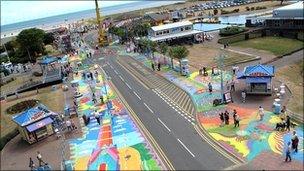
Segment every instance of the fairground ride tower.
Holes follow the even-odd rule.
[[[107,37],[105,31],[105,29],[103,25],[103,21],[101,17],[98,5],[98,1],[96,0],[95,0],[96,14],[96,19],[98,26],[98,43],[99,47],[102,47],[107,45],[108,44]]]

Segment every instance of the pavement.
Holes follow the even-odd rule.
[[[167,71],[164,66],[159,74],[166,78],[186,91],[192,96],[193,100],[196,104],[199,117],[199,121],[202,125],[216,141],[220,142],[228,151],[244,159],[250,163],[254,161],[255,165],[246,165],[249,166],[264,166],[262,165],[257,165],[258,161],[264,161],[260,159],[264,153],[269,153],[273,155],[277,155],[281,157],[281,162],[284,158],[284,149],[291,136],[291,132],[284,132],[280,133],[274,130],[275,124],[280,121],[280,117],[272,113],[272,107],[273,97],[248,97],[249,101],[247,101],[245,105],[238,100],[234,103],[218,107],[211,107],[211,100],[219,95],[219,79],[215,77],[203,77],[198,75],[198,73],[193,73],[187,78],[179,76],[179,74],[172,71]],[[241,124],[240,128],[233,128],[232,126],[220,127],[220,121],[218,117],[218,113],[225,110],[231,111],[235,108],[241,117]],[[291,155],[295,162],[295,164],[288,164],[289,169],[296,168],[297,163],[303,163],[303,142],[298,145],[300,149],[299,153]],[[267,112],[265,119],[261,122],[257,121],[257,110],[259,105],[262,104]],[[149,60],[145,59],[142,55],[130,53],[129,55],[141,62],[147,67],[149,67]],[[216,91],[210,95],[206,91],[207,87],[206,84],[211,81]],[[301,124],[293,129],[297,131],[298,136],[303,140],[303,125]],[[278,160],[271,158],[265,158],[270,162],[276,163],[277,167],[279,165]],[[242,89],[243,85],[239,82],[236,86],[238,92]],[[229,74],[227,71],[223,79],[228,80],[232,78]],[[298,56],[303,52],[298,52],[290,57],[294,59],[294,56]],[[239,94],[240,93],[235,93],[235,98],[240,99]],[[280,65],[281,61],[275,61],[275,64]],[[123,49],[120,51],[126,55]]]

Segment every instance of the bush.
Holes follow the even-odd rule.
[[[30,100],[28,100],[20,102],[6,109],[7,114],[14,114],[19,113],[29,108],[33,107],[37,105],[39,101],[34,99]]]
[[[227,11],[222,9],[221,12],[221,14],[226,14],[235,13],[239,12],[239,9],[235,9],[231,11]]]
[[[227,36],[234,35],[245,31],[247,30],[243,27],[235,26],[230,26],[232,27],[228,27],[221,29],[220,28],[220,33],[218,33],[222,36]]]
[[[33,75],[37,77],[39,77],[43,75],[42,73],[36,71],[32,73],[34,74]]]
[[[249,11],[250,11],[250,9],[247,5],[246,7],[246,10]]]
[[[2,150],[9,141],[19,134],[19,133],[18,129],[15,129],[11,131],[11,132],[0,138],[0,149],[2,152]]]
[[[255,8],[256,7],[251,7],[251,11],[253,11]]]

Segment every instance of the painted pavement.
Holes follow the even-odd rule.
[[[200,76],[197,71],[192,73],[187,77],[181,77],[178,72],[171,70],[169,66],[163,65],[160,74],[164,77],[188,92],[191,96],[193,101],[196,105],[200,124],[209,132],[212,137],[218,141],[227,149],[231,152],[249,161],[253,160],[256,157],[264,152],[272,152],[284,156],[284,150],[288,141],[291,139],[291,132],[282,132],[274,131],[275,125],[276,123],[280,122],[280,116],[276,115],[272,112],[266,111],[263,121],[258,121],[257,109],[251,109],[245,108],[238,104],[233,103],[231,104],[214,107],[212,103],[215,98],[220,98],[220,76],[211,76],[211,70],[208,71],[208,77]],[[241,119],[239,128],[234,128],[232,116],[230,116],[230,125],[226,126],[221,126],[220,120],[218,114],[222,111],[228,110],[231,114],[234,108],[236,109]],[[300,140],[298,153],[292,153],[292,158],[297,160],[303,163],[303,125],[299,125],[295,128],[291,130],[297,130],[297,134]],[[119,54],[131,56],[141,62],[149,68],[151,65],[151,60],[143,55],[135,53],[127,53],[121,47]],[[232,74],[228,72],[223,72],[224,82],[232,80]],[[208,91],[208,83],[211,82],[214,90],[211,95]]]
[[[84,95],[77,100],[79,105],[78,107],[79,115],[82,125],[83,137],[69,141],[71,156],[70,160],[74,163],[75,170],[160,170],[164,169],[163,165],[156,154],[153,150],[128,113],[109,86],[101,83],[103,81],[86,81],[81,78],[79,73],[79,76],[75,76],[73,80],[78,80],[79,84],[78,91]],[[95,92],[96,97],[103,96],[105,100],[106,104],[100,104],[94,105],[92,101],[92,92]],[[101,117],[101,125],[99,126],[95,118],[92,114],[96,109]],[[84,115],[91,118],[89,124],[85,127],[81,116]],[[107,105],[106,88],[107,90],[109,99],[111,102],[109,106],[110,110],[107,109]],[[99,75],[97,80],[102,80],[101,75]]]

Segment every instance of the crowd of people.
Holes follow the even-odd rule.
[[[219,126],[229,125],[229,116],[230,114],[226,109],[225,112],[221,112],[219,115],[220,121],[221,119],[221,125]],[[234,127],[239,127],[240,121],[240,116],[238,115],[236,110],[234,109],[232,113],[234,125]]]

